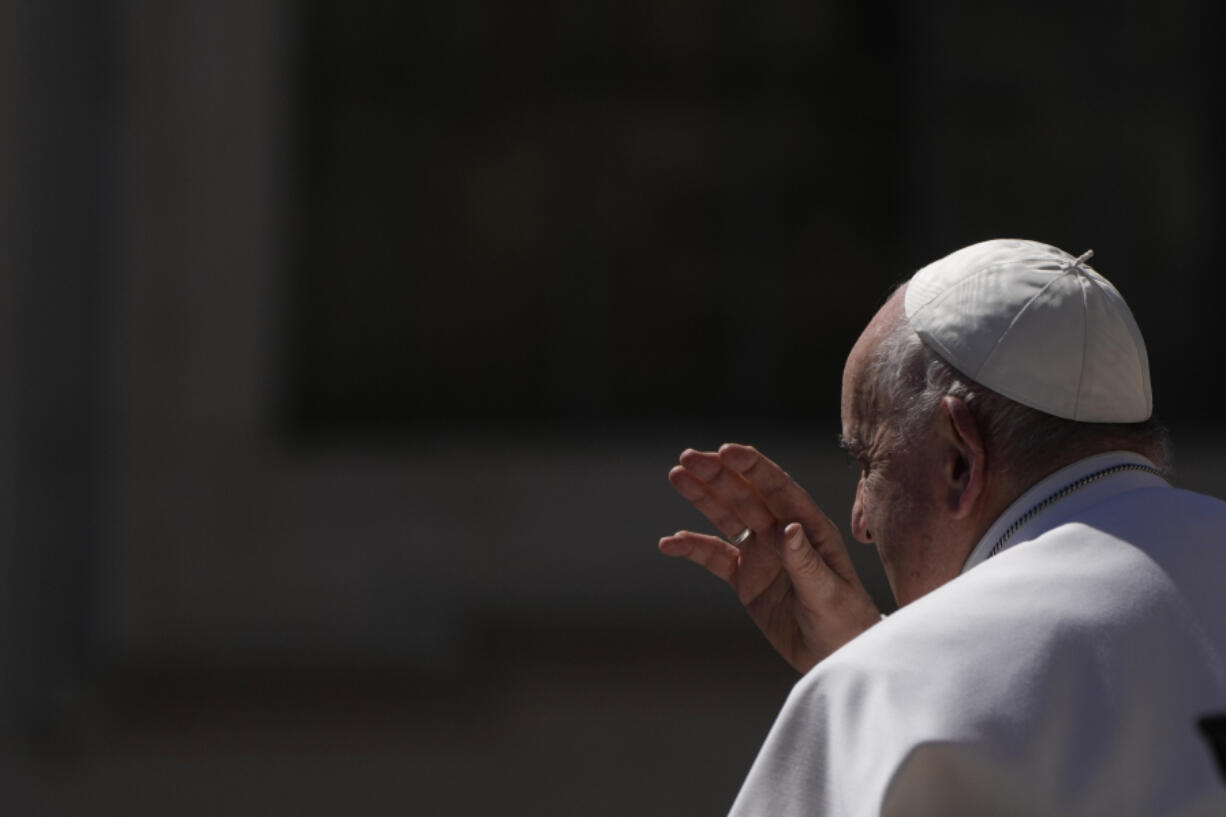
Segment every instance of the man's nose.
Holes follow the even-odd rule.
[[[873,541],[871,532],[868,527],[862,501],[863,479],[857,486],[856,495],[851,514],[851,527],[853,536],[857,541],[867,544]]]

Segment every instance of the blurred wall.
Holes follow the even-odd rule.
[[[5,614],[3,714],[9,733],[55,736],[88,695],[99,667],[98,594],[109,512],[104,487],[107,439],[103,414],[110,352],[102,308],[113,268],[114,226],[110,219],[112,126],[116,112],[110,7],[103,5],[13,3],[4,5],[4,64],[0,119],[3,123],[3,268],[0,385],[4,406],[0,436],[3,465],[3,597],[10,606]]]
[[[653,551],[658,535],[704,523],[671,493],[663,476],[681,448],[749,440],[775,456],[842,522],[856,478],[834,445],[842,356],[891,285],[936,256],[986,236],[1026,235],[1086,250],[1130,299],[1149,340],[1160,409],[1174,430],[1183,483],[1220,494],[1217,388],[1187,366],[1216,352],[1214,228],[1222,219],[1220,11],[1191,0],[1127,12],[1096,3],[1062,5],[1058,13],[963,3],[572,4],[471,2],[418,8],[385,2],[7,2],[0,6],[0,593],[9,605],[0,628],[0,688],[9,771],[36,813],[179,813],[479,811],[501,798],[534,813],[572,813],[585,792],[607,792],[587,813],[723,809],[791,680],[720,586]],[[869,549],[853,549],[880,603],[890,601]]]

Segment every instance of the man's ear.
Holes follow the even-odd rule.
[[[956,518],[962,519],[970,516],[983,494],[986,482],[986,457],[980,428],[968,406],[961,398],[948,395],[943,398],[939,413],[943,433],[942,476],[946,484],[947,508]]]

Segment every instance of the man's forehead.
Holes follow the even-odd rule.
[[[852,348],[845,365],[843,383],[842,412],[846,435],[854,430],[846,427],[869,420],[875,415],[880,391],[879,377],[873,376],[872,360],[882,341],[893,333],[900,322],[906,321],[903,303],[906,288],[905,284],[894,292],[869,322]]]

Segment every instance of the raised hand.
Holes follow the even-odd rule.
[[[840,532],[806,492],[775,463],[750,446],[727,443],[714,453],[687,449],[669,475],[671,484],[731,540],[747,528],[752,534],[738,546],[718,537],[684,530],[660,540],[659,549],[667,555],[680,556],[701,565],[729,584],[770,643],[799,671],[805,671],[879,620],[880,614],[855,571]]]

